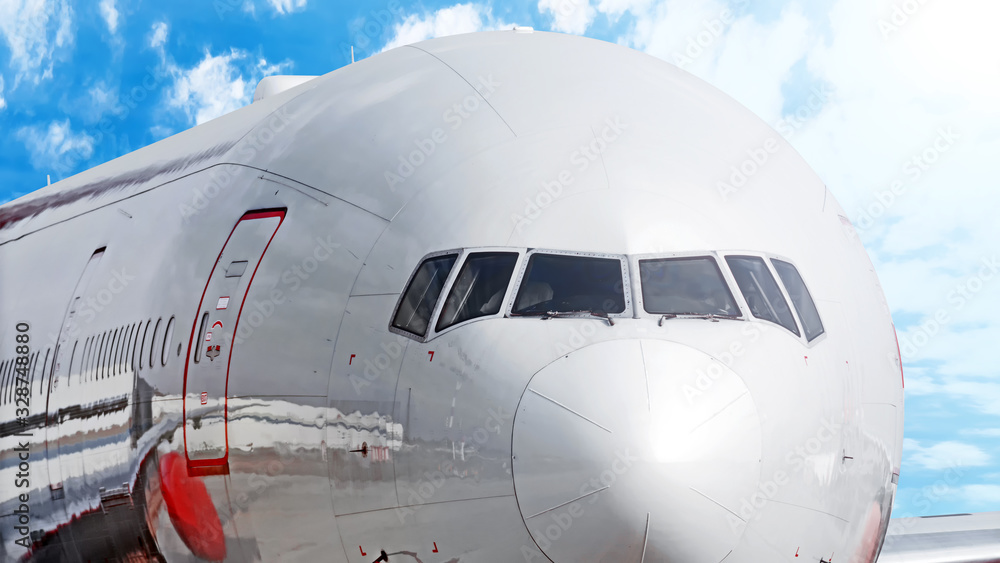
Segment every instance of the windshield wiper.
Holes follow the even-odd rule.
[[[578,310],[574,311],[533,311],[521,313],[511,313],[511,316],[535,316],[539,317],[543,320],[547,320],[553,318],[570,318],[587,316],[607,321],[610,326],[614,326],[614,320],[605,312],[601,311],[597,312],[589,310]]]
[[[742,317],[735,315],[713,314],[674,313],[670,313],[668,314],[663,314],[658,321],[658,325],[661,326],[665,320],[677,318],[692,319],[702,319],[709,320],[713,322],[718,322],[719,319],[736,320],[742,320]]]

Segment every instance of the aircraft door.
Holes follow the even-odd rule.
[[[45,428],[47,468],[49,472],[50,488],[53,500],[64,498],[61,465],[65,460],[60,457],[59,448],[60,438],[60,408],[70,406],[70,394],[60,387],[67,388],[74,341],[81,331],[76,320],[78,309],[105,252],[105,246],[96,250],[89,259],[77,284],[61,324],[50,373],[48,392],[46,398],[46,409],[48,422]]]
[[[188,468],[204,474],[228,472],[227,397],[229,362],[244,300],[259,264],[285,215],[285,210],[249,211],[237,223],[226,242],[213,268],[201,298],[190,338],[184,381],[184,439]]]

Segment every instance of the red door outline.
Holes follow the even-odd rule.
[[[247,285],[233,328],[233,332],[235,336],[244,303],[252,285],[254,276],[286,214],[286,209],[275,209],[246,212],[234,225],[219,253],[207,280],[194,317],[185,363],[182,395],[183,435],[185,454],[189,474],[194,475],[228,474],[228,387],[229,371],[233,350],[230,349],[226,369],[226,379],[224,387],[224,414],[225,452],[223,457],[215,459],[193,460],[188,457],[187,446],[187,425],[186,406],[188,373],[193,343],[207,290],[223,253],[238,225],[244,221],[278,216],[279,222],[264,248]]]

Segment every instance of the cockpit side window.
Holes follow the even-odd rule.
[[[534,253],[529,259],[512,312],[516,315],[544,314],[550,312],[574,312],[585,311],[601,314],[619,314],[626,310],[622,265],[620,259],[573,255]]]
[[[392,322],[393,327],[422,337],[426,335],[429,322],[448,276],[457,259],[458,254],[448,254],[427,259],[421,264],[404,293]]]
[[[740,312],[715,259],[709,256],[639,260],[639,267],[644,309],[649,313],[672,315],[715,315],[739,317]]]
[[[784,285],[795,308],[798,313],[807,340],[811,341],[822,334],[825,330],[814,302],[797,269],[790,263],[776,259],[772,259],[772,263],[779,277]]]
[[[763,259],[755,256],[727,256],[726,260],[747,303],[751,312],[755,317],[776,323],[786,328],[799,337],[800,333],[790,309],[775,280]]]
[[[508,252],[483,252],[472,254],[467,258],[451,288],[436,327],[437,331],[462,322],[479,317],[497,314],[502,306],[508,285],[518,259],[518,253]]]

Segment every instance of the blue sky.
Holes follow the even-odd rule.
[[[1000,42],[993,27],[1000,18],[1000,4],[990,0],[730,0],[541,0],[452,2],[273,0],[130,1],[0,0],[0,203],[43,187],[48,173],[54,182],[247,104],[259,79],[268,74],[324,74],[348,63],[352,44],[359,60],[387,48],[437,36],[517,25],[584,35],[628,45],[678,65],[722,89],[776,127],[819,173],[857,226],[879,274],[900,335],[907,377],[906,436],[902,476],[894,516],[1000,510],[1000,373],[992,356],[1000,330],[1000,244],[1000,225],[994,210],[1000,208],[996,163],[1000,148]]]

